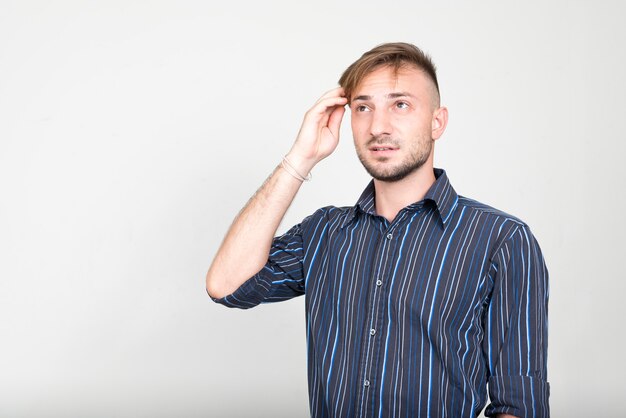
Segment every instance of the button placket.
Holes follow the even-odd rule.
[[[385,297],[382,285],[386,275],[388,266],[382,262],[378,262],[376,270],[372,272],[376,279],[372,288],[372,299],[370,299],[370,311],[368,315],[369,323],[369,327],[366,331],[364,343],[367,344],[363,354],[365,360],[362,378],[362,399],[368,398],[368,390],[372,383],[371,378],[375,379],[380,371],[375,359],[379,350],[380,338],[375,338],[378,329],[384,322],[384,303]],[[383,229],[381,238],[379,242],[379,248],[375,258],[378,260],[384,260],[393,250],[394,227]]]

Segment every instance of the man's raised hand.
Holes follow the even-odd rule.
[[[338,145],[340,128],[348,98],[343,96],[343,89],[339,87],[325,93],[306,114],[296,140],[288,154],[289,161],[293,163],[301,173],[307,173],[320,161],[332,153]]]

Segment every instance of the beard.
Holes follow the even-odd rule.
[[[411,147],[409,155],[397,165],[390,167],[378,167],[376,163],[385,163],[389,158],[381,158],[376,161],[370,161],[366,160],[365,155],[357,149],[357,155],[363,166],[370,176],[377,180],[385,182],[396,182],[401,180],[416,171],[424,165],[431,154],[433,141],[426,138],[420,138],[419,142]],[[399,148],[398,141],[386,138],[373,137],[366,143],[366,151],[372,146],[378,144],[388,144]]]

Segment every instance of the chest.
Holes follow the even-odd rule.
[[[450,223],[444,227],[434,219],[435,213],[424,212],[407,216],[392,223],[362,219],[346,227],[323,231],[308,243],[304,266],[307,273],[306,294],[309,309],[320,314],[312,317],[315,322],[333,317],[333,321],[349,324],[364,324],[368,322],[388,323],[433,333],[476,325],[491,289],[489,252],[491,233],[481,222],[461,218],[462,222]]]

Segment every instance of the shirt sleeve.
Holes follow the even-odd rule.
[[[484,320],[485,333],[484,350],[489,371],[488,382],[490,402],[484,414],[490,417],[500,413],[506,413],[521,417],[549,417],[549,385],[547,381],[547,357],[548,273],[539,245],[526,225],[516,228],[492,258],[491,276],[493,280],[493,290]]]
[[[245,282],[231,294],[221,298],[211,298],[216,302],[228,307],[246,309],[254,307],[261,303],[283,301],[304,294],[303,251],[302,229],[300,224],[293,227],[283,235],[274,238],[266,265],[260,271]]]

